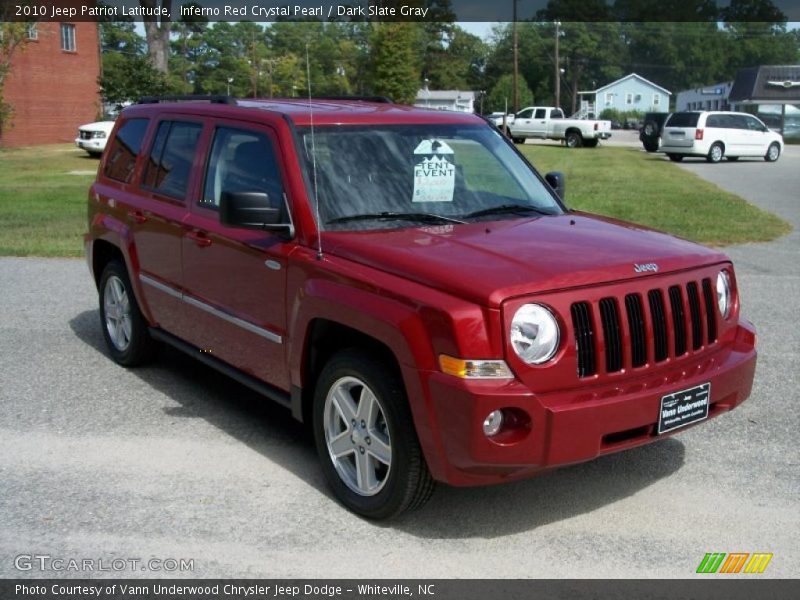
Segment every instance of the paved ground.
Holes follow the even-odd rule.
[[[800,237],[797,230],[779,241],[734,248],[745,312],[759,327],[760,360],[753,397],[738,410],[673,439],[516,484],[480,489],[440,488],[427,508],[391,525],[375,525],[353,516],[333,501],[326,490],[309,439],[287,414],[231,381],[174,352],[165,351],[157,365],[131,372],[118,367],[106,356],[99,328],[95,293],[82,260],[0,259],[0,577],[53,575],[15,570],[14,556],[39,553],[61,558],[194,558],[194,576],[335,577],[690,577],[705,552],[762,551],[776,554],[765,575],[790,578],[800,572],[800,487],[798,483],[798,309]],[[684,163],[683,167],[718,182],[799,224],[800,148],[793,148],[776,165]]]

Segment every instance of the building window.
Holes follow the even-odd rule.
[[[660,106],[660,94],[658,93],[654,93],[653,96],[653,106],[656,107]]]
[[[626,103],[627,105],[631,105],[633,102],[633,94],[631,93],[626,93]]]
[[[61,24],[61,49],[65,51],[74,52],[76,51],[75,31],[75,25],[71,24]]]
[[[612,93],[606,93],[605,96],[605,106],[609,107],[613,105],[613,100],[614,94]]]
[[[26,38],[29,40],[38,40],[38,29],[36,23],[31,23],[27,25],[26,34]]]

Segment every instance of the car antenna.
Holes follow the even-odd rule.
[[[310,74],[309,43],[306,43],[306,58],[307,80],[309,108],[311,141],[312,169],[312,181],[315,205],[315,215],[317,223],[317,241],[318,243],[316,259],[321,261],[323,257],[322,242],[322,224],[320,218],[320,212],[318,192],[316,156],[315,138],[314,117],[312,99],[312,90]]]

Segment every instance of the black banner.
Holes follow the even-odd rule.
[[[481,0],[331,0],[164,0],[146,3],[146,7],[136,0],[0,0],[0,21],[80,21],[130,19],[137,21],[167,19],[172,21],[198,19],[210,21],[252,21],[261,22],[318,20],[363,21],[367,20],[491,22],[503,22],[532,20],[586,22],[621,22],[750,21],[769,22],[800,21],[800,0],[763,0],[757,3],[734,3],[732,7],[730,0],[682,0],[678,2],[653,2],[649,0],[602,0],[593,1],[577,0],[503,0],[496,2]]]
[[[774,600],[794,599],[800,597],[800,580],[763,580],[757,575],[725,579],[712,575],[694,580],[362,580],[167,580],[52,579],[32,580],[0,580],[0,599],[5,600],[246,600],[400,600],[408,598],[420,598],[428,600],[563,599],[629,600],[635,599],[751,600],[756,597]]]

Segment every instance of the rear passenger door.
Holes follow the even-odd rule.
[[[178,333],[186,327],[184,311],[180,298],[182,283],[181,244],[183,233],[183,221],[188,212],[187,201],[192,172],[198,168],[196,151],[203,127],[201,122],[179,117],[166,117],[155,124],[155,132],[145,157],[135,205],[128,207],[127,214],[135,244],[135,256],[139,264],[139,276],[147,304],[159,326],[168,331]]]
[[[277,137],[270,127],[233,121],[214,121],[204,142],[205,158],[196,196],[191,203],[190,213],[184,224],[182,244],[184,290],[187,313],[194,325],[184,338],[205,352],[281,389],[289,390],[288,372],[285,366],[285,340],[286,319],[285,296],[288,254],[295,245],[283,233],[230,228],[220,225],[219,204],[223,192],[266,192],[274,206],[283,210],[283,220],[289,221],[282,167]]]

